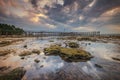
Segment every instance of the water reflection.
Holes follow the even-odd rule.
[[[69,63],[63,60],[58,56],[48,56],[44,55],[43,50],[46,47],[53,43],[60,43],[63,41],[54,40],[54,42],[49,42],[49,40],[39,40],[33,39],[35,40],[27,40],[22,44],[16,45],[12,45],[9,47],[7,48],[13,48],[17,50],[15,54],[16,55],[8,55],[6,59],[4,61],[1,57],[0,63],[2,64],[0,66],[4,66],[19,67],[24,67],[27,71],[25,75],[24,76],[25,79],[30,80],[34,80],[32,79],[38,80],[36,79],[47,80],[85,80],[109,80],[107,79],[114,80],[118,80],[120,79],[119,74],[120,76],[120,62],[112,60],[111,56],[119,55],[119,52],[115,49],[120,46],[115,44],[110,43],[92,42],[84,42],[86,41],[79,42],[84,49],[91,53],[94,57],[90,61],[84,62],[73,62]],[[21,57],[16,54],[18,54],[22,51],[27,49],[22,48],[24,44],[27,44],[28,47],[27,50],[36,49],[40,49],[41,50],[41,54],[39,55],[35,54],[31,55],[25,57],[25,59],[21,59]],[[37,59],[41,62],[37,63],[33,60]],[[88,45],[85,44],[87,43]],[[96,65],[97,63],[97,67]],[[101,65],[101,69],[100,67]]]

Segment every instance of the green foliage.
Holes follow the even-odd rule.
[[[3,35],[20,35],[24,33],[24,30],[19,28],[17,28],[13,25],[4,24],[0,24],[0,34]]]

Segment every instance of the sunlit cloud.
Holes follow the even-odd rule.
[[[112,9],[107,11],[100,16],[107,17],[105,16],[110,17],[111,17],[118,14],[119,13],[120,15],[120,7],[116,7],[118,8],[114,8]]]
[[[39,17],[34,17],[30,19],[31,21],[36,23],[39,22],[40,18],[39,20]]]
[[[83,20],[84,18],[84,16],[80,16],[79,19],[79,20]]]
[[[46,26],[51,29],[55,29],[56,27],[57,26],[53,25],[47,23]]]
[[[96,29],[92,27],[88,27],[84,26],[85,27],[80,26],[80,27],[75,28],[71,28],[76,31],[82,31],[80,32],[87,31],[96,31]]]
[[[40,18],[44,18],[47,19],[49,17],[45,15],[40,13],[41,14],[33,14],[32,18],[31,16],[30,19],[31,21],[37,23],[42,19]]]
[[[95,5],[93,4],[95,4],[97,0],[93,0],[93,2],[92,2],[87,6],[91,7]]]

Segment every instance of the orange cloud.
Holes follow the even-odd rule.
[[[16,0],[0,0],[0,6],[5,6],[14,7],[18,7],[18,2],[17,4]]]
[[[49,17],[44,14],[41,13],[37,14],[33,13],[30,15],[30,21],[31,21],[35,23],[38,23],[41,19],[42,18],[48,19],[47,18]],[[31,17],[32,14],[34,16]]]
[[[106,16],[110,17],[115,15],[117,15],[115,14],[120,13],[120,7],[118,7],[107,11],[100,16],[104,16],[102,17]]]

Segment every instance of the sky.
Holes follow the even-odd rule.
[[[86,32],[99,31],[102,33],[120,33],[120,0],[0,0],[0,23],[4,23],[14,25],[18,27],[22,28],[27,31],[61,31],[72,32],[70,31],[77,32]]]

